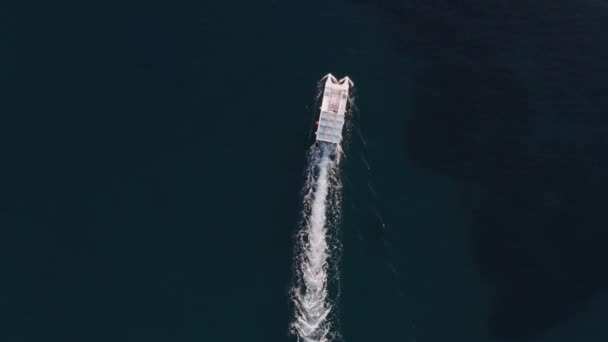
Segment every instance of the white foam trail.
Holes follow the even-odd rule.
[[[327,230],[334,228],[339,220],[341,187],[338,169],[339,153],[332,144],[317,143],[310,148],[307,182],[305,187],[303,220],[298,237],[297,276],[297,282],[293,290],[293,299],[295,307],[295,318],[292,324],[293,329],[299,341],[312,342],[328,342],[336,332],[332,332],[330,315],[332,307],[328,292],[329,271],[328,264],[333,252],[338,248],[336,244],[329,249],[330,235]]]

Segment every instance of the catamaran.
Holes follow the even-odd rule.
[[[323,97],[320,109],[320,116],[317,122],[316,140],[330,143],[338,145],[342,139],[342,131],[345,121],[345,113],[347,108],[349,87],[353,85],[353,83],[348,76],[338,80],[331,74],[327,74]]]

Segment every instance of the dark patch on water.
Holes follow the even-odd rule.
[[[398,48],[421,64],[415,80],[415,111],[405,127],[406,154],[420,165],[467,182],[483,189],[483,199],[472,235],[472,249],[480,271],[493,285],[489,328],[493,336],[518,340],[527,340],[565,321],[586,308],[594,294],[606,286],[607,276],[605,270],[608,253],[604,246],[608,243],[606,204],[608,161],[606,156],[608,125],[608,98],[603,93],[608,75],[608,51],[604,38],[608,28],[608,9],[589,2],[544,1],[515,3],[502,1],[370,1],[361,2],[372,3],[382,9]]]

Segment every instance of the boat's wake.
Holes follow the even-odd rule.
[[[331,327],[332,302],[329,288],[332,279],[337,281],[337,274],[328,264],[339,256],[339,244],[335,238],[338,223],[340,219],[341,185],[339,170],[340,151],[336,151],[336,145],[317,141],[310,149],[306,184],[304,190],[304,206],[302,222],[298,231],[296,264],[297,270],[296,283],[292,291],[293,300],[295,308],[295,317],[292,324],[293,332],[300,341],[330,341],[336,333]]]

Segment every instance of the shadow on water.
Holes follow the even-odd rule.
[[[481,274],[490,281],[492,297],[488,325],[493,337],[517,340],[529,340],[585,310],[594,294],[606,287],[605,263],[608,259],[606,202],[608,165],[606,135],[608,131],[608,99],[602,91],[608,78],[608,49],[603,36],[608,28],[608,9],[591,2],[542,1],[531,3],[518,3],[499,1],[434,1],[357,0],[381,9],[397,48],[420,63],[415,82],[415,110],[404,131],[406,156],[434,172],[450,176],[483,190],[475,225],[471,230],[471,249]]]

